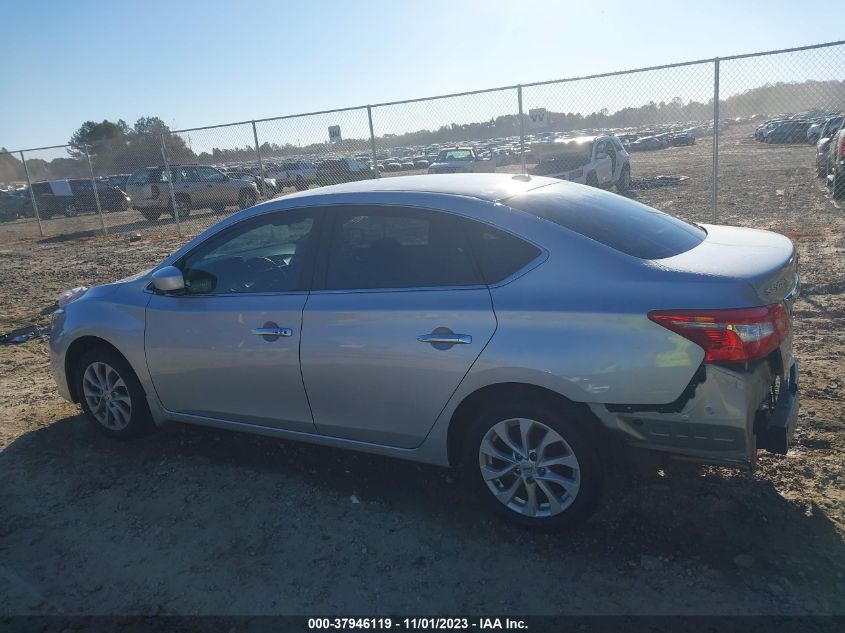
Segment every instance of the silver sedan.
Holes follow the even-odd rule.
[[[470,494],[481,495],[495,512],[525,527],[552,530],[578,524],[596,508],[614,440],[669,456],[740,467],[752,467],[758,448],[785,453],[798,417],[798,372],[792,353],[792,303],[798,292],[797,259],[789,238],[753,229],[690,224],[621,196],[584,186],[540,177],[468,174],[371,180],[306,191],[258,205],[223,220],[150,270],[129,279],[67,294],[53,317],[51,344],[52,368],[61,395],[79,404],[98,430],[117,439],[137,436],[170,420],[251,432],[467,469]]]

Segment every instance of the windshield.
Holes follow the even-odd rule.
[[[437,157],[438,162],[459,161],[467,161],[473,159],[473,155],[471,150],[444,150],[439,153],[438,158]]]
[[[660,259],[674,256],[692,249],[705,239],[706,233],[703,229],[625,197],[592,190],[573,190],[574,185],[561,183],[540,188],[526,194],[519,195],[505,201],[508,206],[550,221],[626,254],[643,259]]]

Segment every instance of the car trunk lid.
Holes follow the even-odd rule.
[[[753,288],[760,301],[760,306],[783,302],[791,303],[797,296],[799,288],[799,278],[797,256],[794,246],[789,238],[773,232],[753,229],[714,225],[702,225],[708,236],[696,247],[678,255],[655,261],[662,267],[668,270],[724,278],[732,278],[747,283]]]

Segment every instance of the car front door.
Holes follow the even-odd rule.
[[[319,213],[299,210],[268,214],[244,221],[210,238],[176,263],[185,278],[185,291],[179,295],[153,294],[147,308],[145,338],[146,357],[155,390],[165,409],[174,413],[309,432],[315,431],[300,372],[299,353],[302,316],[313,268]]]
[[[207,199],[206,201],[212,208],[222,206],[230,206],[238,204],[238,196],[241,188],[249,186],[247,180],[232,179],[215,168],[206,166],[202,166],[197,168],[201,179],[205,188]]]
[[[205,182],[203,184],[198,168],[195,166],[180,167],[178,177],[174,184],[175,190],[177,194],[180,192],[190,197],[192,209],[202,209],[208,206],[210,197],[206,190]]]
[[[613,178],[613,161],[610,154],[611,150],[609,141],[606,139],[601,139],[595,143],[594,150],[595,171],[598,184],[605,185],[611,182]]]
[[[444,212],[375,205],[333,208],[328,252],[321,259],[313,289],[304,312],[301,354],[302,373],[317,428],[321,434],[405,448],[418,446],[496,329],[490,294],[477,272],[464,239],[462,227],[455,217]]]

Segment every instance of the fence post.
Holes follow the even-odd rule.
[[[714,104],[713,156],[712,161],[713,165],[712,184],[712,220],[715,225],[717,220],[718,206],[718,174],[719,140],[720,100],[719,93],[720,71],[720,61],[718,57],[714,59]]]
[[[103,233],[104,236],[108,233],[105,224],[102,210],[92,165],[87,145],[83,145],[83,148],[88,166],[96,205],[100,220]]]
[[[523,111],[523,102],[522,85],[517,85],[518,99],[519,120],[520,126],[520,145],[521,167],[522,173],[523,175],[527,173],[526,167],[525,150],[524,118]]]
[[[264,173],[261,153],[257,134],[257,130],[255,120],[251,122],[254,138],[255,148],[258,162],[260,183],[261,181],[260,195],[262,199],[267,199],[265,190],[266,188],[266,183],[264,179],[265,175]]]
[[[173,181],[173,173],[171,170],[167,154],[165,142],[164,133],[160,134],[161,142],[161,151],[167,175],[167,179],[170,191],[173,213],[176,224],[178,236],[182,238],[182,234],[178,206],[176,202],[175,191]]]
[[[40,237],[44,237],[44,232],[35,196],[32,185],[23,151],[20,152],[21,159],[25,174],[33,208],[38,225]]]
[[[375,172],[377,178],[381,178],[381,173],[378,167],[377,157],[376,142],[374,134],[374,131],[372,115],[372,109],[370,105],[367,105],[367,111],[371,144],[371,150],[373,162],[373,169]]]

